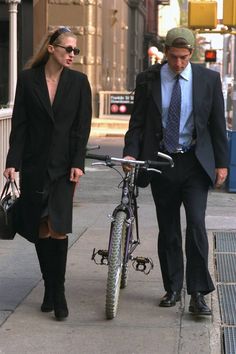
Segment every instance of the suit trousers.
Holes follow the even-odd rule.
[[[151,184],[152,193],[156,208],[157,218],[159,227],[158,246],[158,252],[162,275],[164,287],[167,292],[176,291],[181,291],[184,279],[184,263],[181,226],[181,206],[184,205],[186,220],[186,235],[185,242],[186,264],[186,282],[188,294],[199,292],[206,294],[214,290],[214,286],[208,268],[208,242],[205,224],[205,215],[210,179],[199,163],[195,155],[194,150],[190,151],[171,155],[174,161],[175,166],[165,171],[161,174],[153,173]]]

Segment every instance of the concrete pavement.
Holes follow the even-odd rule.
[[[149,189],[140,190],[139,206],[141,237],[141,245],[135,254],[150,257],[154,260],[154,270],[147,276],[130,268],[128,286],[121,293],[117,318],[109,321],[105,319],[105,294],[107,267],[95,265],[91,258],[93,248],[106,248],[109,231],[109,220],[107,216],[119,201],[120,191],[116,188],[121,178],[113,172],[104,168],[91,168],[88,162],[85,176],[75,197],[74,210],[74,231],[70,238],[70,247],[68,255],[66,290],[70,314],[69,318],[63,322],[56,322],[52,313],[46,314],[39,311],[43,293],[43,287],[33,246],[18,235],[14,241],[0,241],[0,354],[7,354],[62,354],[69,352],[73,354],[186,354],[190,353],[217,354],[221,352],[220,326],[221,322],[216,291],[206,299],[213,310],[213,317],[193,317],[188,312],[189,297],[183,288],[182,300],[176,307],[165,309],[158,306],[159,299],[164,293],[156,251],[157,222]],[[213,240],[213,230],[236,230],[236,220],[235,215],[236,195],[223,192],[210,191],[206,221],[208,231],[210,250],[209,264],[213,279],[215,278]],[[184,212],[182,218],[183,230],[185,227]],[[120,155],[120,150],[116,150],[116,157]],[[91,143],[100,142],[93,139]],[[121,139],[117,143],[121,147]]]

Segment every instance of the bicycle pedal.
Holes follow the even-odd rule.
[[[132,263],[133,267],[136,271],[140,271],[147,275],[147,274],[151,273],[150,272],[153,268],[154,267],[152,259],[147,257],[138,256],[138,257],[133,258]]]
[[[92,260],[97,264],[100,265],[107,265],[108,263],[108,251],[106,250],[96,250],[94,247],[91,259]],[[100,261],[97,260],[99,256],[100,258],[101,256]]]

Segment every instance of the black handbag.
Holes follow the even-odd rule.
[[[19,197],[20,194],[19,189],[15,181],[13,182],[9,181],[8,179],[3,188],[0,199],[0,239],[7,240],[12,240],[14,237],[16,233],[14,224],[15,226],[16,209]]]

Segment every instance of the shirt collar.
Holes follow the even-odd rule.
[[[192,72],[192,68],[190,63],[188,63],[188,64],[181,74],[181,77],[187,81],[189,81],[191,77]]]
[[[176,75],[173,72],[170,68],[168,64],[169,63],[167,63],[162,66],[161,70],[165,77],[167,79],[171,81],[175,78]],[[180,75],[184,80],[189,81],[191,79],[192,71],[191,63],[189,62],[185,69],[182,71]]]

